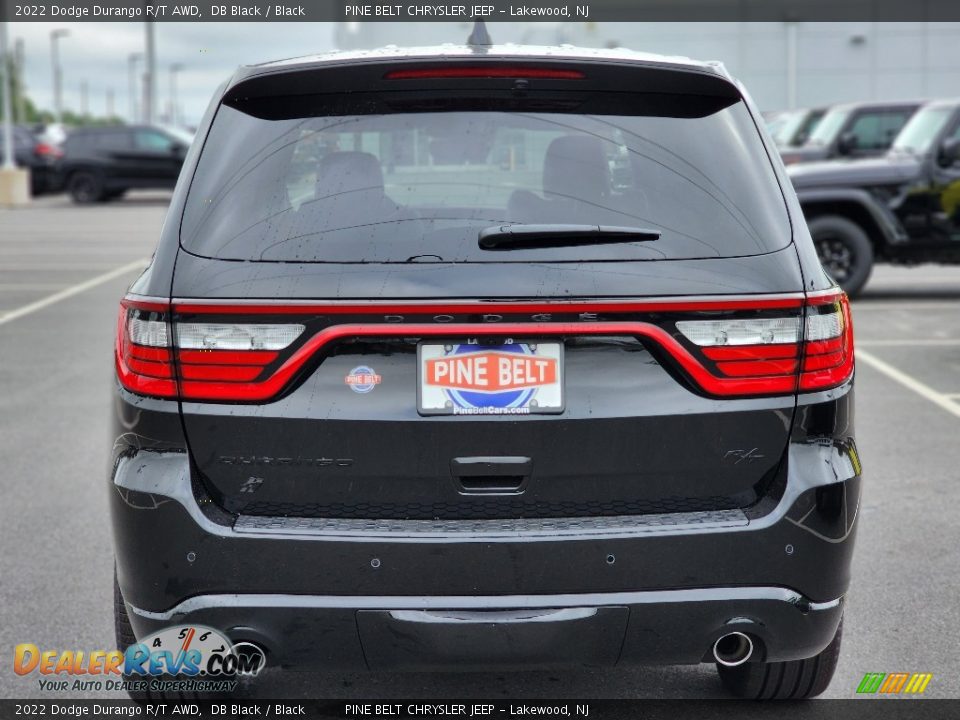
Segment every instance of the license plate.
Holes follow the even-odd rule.
[[[429,415],[524,415],[536,413],[561,413],[564,407],[563,386],[563,344],[558,342],[510,341],[502,343],[484,343],[479,342],[420,343],[418,347],[418,412]]]

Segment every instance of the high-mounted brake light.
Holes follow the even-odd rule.
[[[273,400],[287,388],[310,360],[337,341],[376,338],[527,336],[571,337],[597,335],[632,336],[662,351],[697,390],[714,397],[780,395],[829,389],[845,383],[853,374],[853,340],[848,301],[840,291],[804,299],[800,294],[675,300],[667,299],[622,302],[554,301],[499,303],[360,303],[300,302],[289,304],[177,300],[173,305],[129,298],[122,302],[117,334],[116,362],[119,381],[130,391],[149,396],[223,402],[263,402]],[[305,328],[315,322],[298,319],[325,316],[328,321],[310,335]],[[410,322],[393,323],[383,319],[397,313],[410,316]],[[503,322],[482,322],[491,312],[499,315]],[[691,318],[653,320],[664,313]],[[437,323],[435,316],[458,317],[452,322]]]
[[[533,79],[568,79],[577,80],[585,78],[585,73],[576,70],[532,67],[476,66],[468,67],[438,67],[396,70],[387,72],[383,78],[390,80],[431,79],[472,78],[479,79],[488,78]]]

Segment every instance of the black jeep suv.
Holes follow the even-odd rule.
[[[29,169],[30,175],[30,190],[32,195],[36,196],[55,189],[54,184],[54,170],[57,160],[61,154],[60,148],[55,145],[41,140],[32,129],[22,126],[14,126],[12,130],[13,150],[15,164]],[[0,165],[5,161],[3,143],[0,141]]]
[[[273,665],[389,670],[715,662],[730,691],[749,697],[807,697],[824,691],[836,666],[860,494],[860,466],[853,431],[853,342],[848,303],[818,262],[799,205],[751,102],[721,66],[616,51],[446,46],[440,49],[338,54],[242,68],[215,95],[184,165],[153,261],[122,301],[117,325],[114,452],[110,483],[116,556],[118,641],[122,646],[173,624],[203,625],[262,648]]]
[[[116,199],[131,189],[172,189],[176,183],[191,136],[180,129],[151,126],[108,126],[83,128],[73,131],[64,143],[63,154],[58,167],[59,180],[75,202],[83,204]]]
[[[850,296],[864,288],[876,261],[911,265],[925,262],[960,263],[960,100],[943,100],[928,104],[913,117],[898,135],[889,152],[884,157],[840,163],[813,163],[789,167],[789,175],[798,195],[817,249],[824,266]]]
[[[833,106],[819,121],[800,147],[784,147],[780,150],[783,161],[786,165],[838,158],[849,158],[854,159],[881,155],[886,152],[899,132],[922,104],[918,101],[898,101],[894,102],[864,102]]]
[[[778,148],[780,148],[782,153],[788,149],[797,148],[805,144],[810,135],[815,129],[827,111],[827,108],[805,108],[784,112],[773,121],[768,127]]]

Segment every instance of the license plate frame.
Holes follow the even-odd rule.
[[[426,340],[417,344],[417,376],[416,399],[418,414],[426,416],[441,415],[467,417],[510,417],[559,414],[564,413],[566,400],[564,354],[564,342],[556,340],[508,338],[493,340],[485,338]],[[445,372],[452,372],[457,375],[445,385],[433,381]],[[505,387],[499,384],[508,374],[511,381]],[[487,381],[488,389],[481,389],[482,379]],[[503,361],[510,366],[501,373]]]

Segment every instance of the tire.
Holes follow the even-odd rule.
[[[104,190],[102,181],[98,175],[89,171],[79,171],[72,174],[68,181],[68,190],[74,202],[80,204],[89,204],[101,201],[104,197]]]
[[[826,690],[836,670],[841,642],[843,621],[842,617],[836,633],[828,646],[819,654],[809,659],[792,661],[764,663],[760,662],[748,662],[735,667],[716,664],[722,685],[732,694],[739,698],[765,700],[794,700],[816,697]]]
[[[124,600],[116,578],[116,569],[114,572],[114,606],[115,638],[117,647],[121,652],[125,652],[128,647],[136,643],[137,639],[131,625]]]
[[[813,218],[808,224],[819,258],[826,271],[843,289],[852,298],[867,284],[874,262],[874,249],[867,234],[859,224],[845,217],[834,215],[826,215]]]
[[[230,699],[243,692],[248,691],[252,681],[241,680],[235,689],[234,693],[192,692],[180,692],[164,691],[153,689],[143,690],[129,690],[128,694],[132,700],[139,702],[160,701],[209,700]],[[138,641],[131,625],[124,600],[116,578],[116,570],[114,570],[114,605],[115,639],[118,650],[125,653],[126,649]],[[142,680],[143,678],[124,675],[124,681]],[[157,680],[172,680],[177,679],[170,676],[158,676]]]
[[[137,639],[131,625],[124,600],[116,578],[116,569],[114,575],[114,605],[115,637],[117,648],[124,653],[128,647],[136,643]],[[177,693],[154,690],[129,690],[128,694],[133,701],[144,702],[162,700],[193,700],[200,699],[200,695],[193,693]],[[142,680],[143,678],[124,675],[123,679],[127,681]],[[161,676],[156,679],[165,680],[174,679],[166,676]]]

